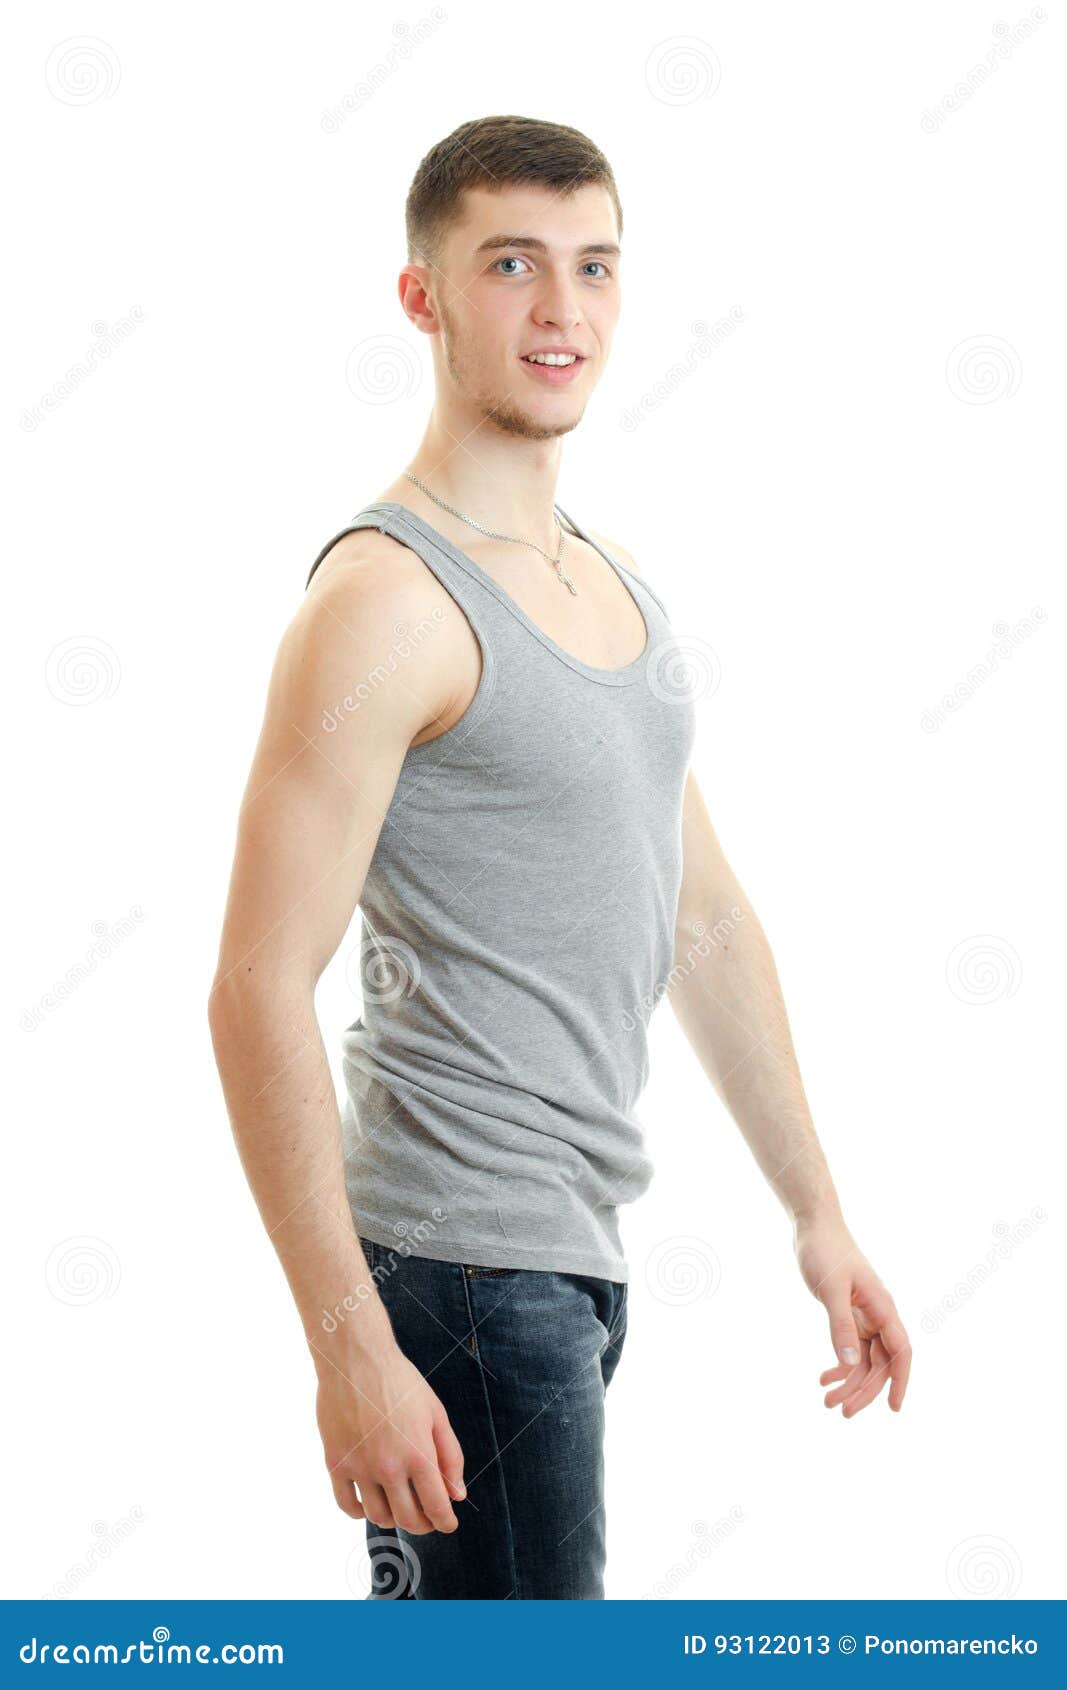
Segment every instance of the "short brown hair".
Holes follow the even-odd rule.
[[[565,194],[592,183],[606,187],[614,203],[621,237],[622,211],[614,176],[606,157],[587,136],[572,127],[516,116],[494,116],[468,121],[433,146],[420,163],[408,193],[405,214],[409,262],[439,263],[448,226],[460,214],[464,190],[473,186],[498,187],[515,184],[538,184]]]

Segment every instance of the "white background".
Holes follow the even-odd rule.
[[[1062,1059],[1061,594],[1064,359],[1061,224],[1064,43],[1056,7],[984,82],[971,78],[1024,8],[668,5],[647,16],[547,2],[530,11],[453,0],[419,40],[429,8],[43,7],[24,15],[2,68],[16,259],[8,267],[8,569],[21,604],[7,619],[9,783],[22,791],[9,826],[7,1305],[8,1596],[362,1597],[363,1530],[335,1508],[314,1420],[314,1374],[294,1307],[237,1162],[205,1019],[239,806],[275,649],[319,547],[410,458],[432,400],[431,362],[396,301],[405,190],[424,151],[468,117],[516,111],[581,127],[613,161],[625,210],[624,310],[609,370],[565,453],[558,498],[577,519],[627,546],[718,683],[701,698],[695,764],[726,851],[772,941],[814,1116],[854,1234],[895,1295],[915,1345],[913,1385],[899,1417],[880,1399],[851,1422],[824,1408],[818,1374],[833,1361],[826,1320],[796,1271],[788,1222],[663,1004],[653,1019],[653,1075],[640,1107],[657,1179],[622,1224],[632,1271],[629,1339],[608,1399],[609,1597],[1053,1597],[1061,1527]],[[354,346],[382,336],[412,378],[388,404],[359,399],[345,378]],[[331,1054],[356,1011],[344,977],[355,925],[320,986],[318,1011]],[[735,332],[694,358],[695,333],[738,308]],[[111,354],[64,394],[103,326]],[[1011,653],[976,679],[999,627]],[[64,987],[102,935],[111,953]],[[410,52],[376,77],[405,25]],[[621,420],[658,390],[637,428]]]

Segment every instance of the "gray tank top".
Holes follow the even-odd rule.
[[[639,659],[616,671],[592,667],[556,644],[485,570],[408,507],[391,500],[368,505],[322,548],[307,581],[342,534],[371,525],[416,552],[468,618],[481,649],[482,673],[474,700],[451,730],[407,751],[360,897],[362,1013],[344,1034],[342,1119],[348,1196],[359,1235],[404,1254],[488,1267],[550,1270],[628,1280],[617,1209],[644,1193],[654,1172],[634,1108],[648,1078],[647,1026],[671,973],[681,869],[681,806],[695,723],[688,689],[678,685],[678,650],[662,600],[556,506],[561,521],[603,555],[636,600],[646,622],[647,642]]]

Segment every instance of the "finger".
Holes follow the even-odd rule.
[[[868,1376],[870,1364],[870,1343],[865,1340],[859,1340],[860,1362],[854,1367],[845,1369],[845,1377],[839,1385],[824,1398],[825,1407],[835,1407],[860,1388]]]
[[[363,1508],[356,1493],[353,1481],[338,1474],[331,1473],[331,1479],[337,1504],[346,1514],[355,1519],[365,1518]]]
[[[386,1496],[396,1525],[414,1535],[424,1535],[434,1528],[423,1512],[406,1474],[401,1478],[385,1485]]]
[[[839,1363],[835,1367],[825,1370],[819,1377],[819,1384],[827,1385],[838,1379],[842,1379],[855,1370],[848,1365]]]
[[[885,1323],[880,1334],[881,1341],[889,1357],[891,1382],[888,1400],[890,1409],[898,1412],[902,1404],[910,1375],[911,1361],[911,1347],[905,1330],[894,1310],[893,1314]]]
[[[452,1508],[441,1474],[437,1467],[426,1464],[412,1469],[410,1480],[423,1513],[430,1522],[433,1529],[448,1533],[457,1529],[459,1523]]]
[[[839,1362],[855,1367],[861,1360],[860,1348],[861,1341],[851,1306],[851,1280],[843,1280],[836,1286],[828,1286],[824,1300],[829,1317],[832,1343]]]
[[[392,1512],[383,1487],[374,1481],[367,1481],[361,1485],[362,1501],[366,1516],[371,1523],[383,1528],[396,1528]]]
[[[866,1380],[856,1392],[846,1398],[843,1405],[842,1414],[846,1419],[852,1417],[877,1397],[889,1374],[889,1357],[877,1336],[871,1343],[871,1367]]]
[[[443,1405],[434,1413],[432,1428],[440,1474],[454,1496],[461,1500],[467,1495],[463,1476],[464,1457],[461,1446],[453,1430]]]

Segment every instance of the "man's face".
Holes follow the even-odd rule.
[[[450,383],[458,399],[503,432],[530,439],[551,439],[576,427],[605,364],[621,303],[617,223],[613,200],[606,189],[589,185],[566,195],[539,187],[514,186],[499,190],[476,188],[465,193],[462,217],[451,227],[439,270],[423,271],[441,325],[435,350],[438,384]],[[529,354],[564,346],[579,354],[572,365],[550,368],[529,363]]]

